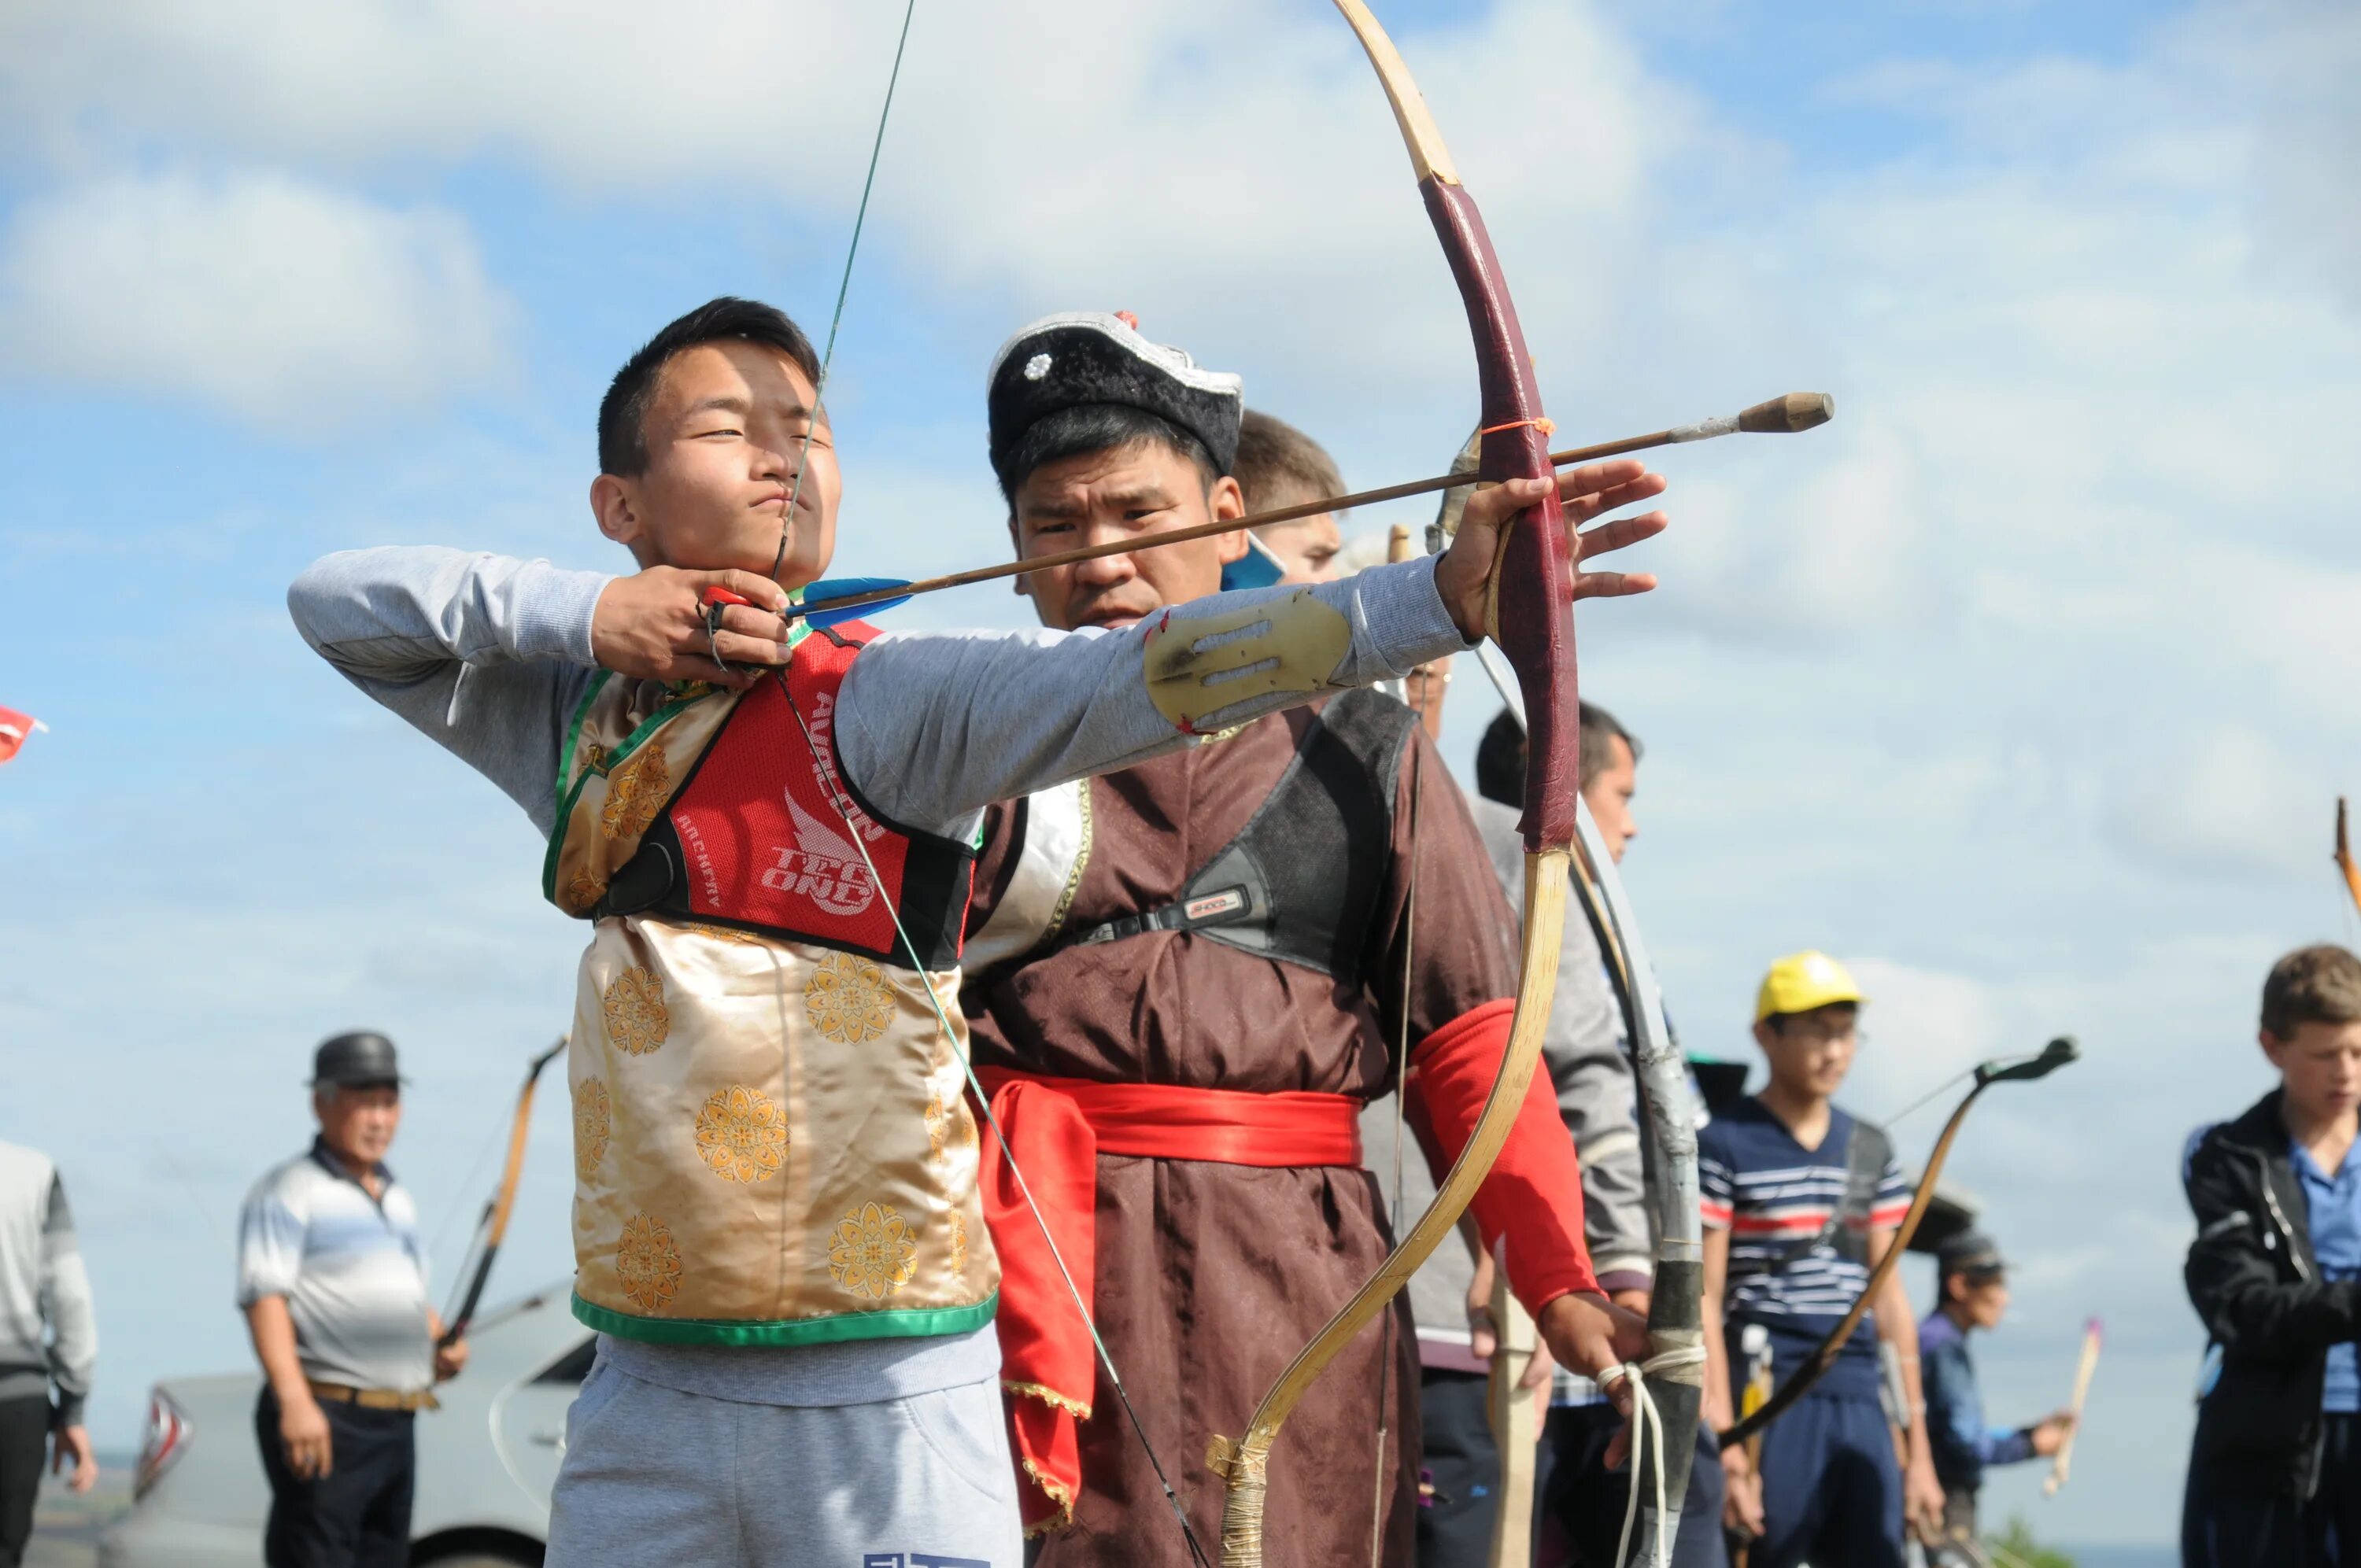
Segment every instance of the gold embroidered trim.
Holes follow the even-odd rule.
[[[573,1096],[576,1169],[582,1179],[589,1180],[608,1149],[610,1133],[610,1106],[609,1091],[601,1080],[596,1076],[588,1078],[574,1088]]]
[[[1038,1398],[1054,1407],[1064,1410],[1080,1420],[1090,1420],[1093,1409],[1087,1404],[1062,1395],[1044,1386],[1033,1383],[1004,1380],[1002,1385],[1005,1390],[1023,1396]]]
[[[830,1240],[829,1254],[831,1273],[840,1287],[856,1296],[883,1301],[899,1290],[915,1277],[917,1267],[915,1229],[892,1207],[870,1201],[840,1222]]]
[[[1030,1459],[1020,1457],[1020,1465],[1025,1474],[1056,1506],[1057,1512],[1050,1518],[1025,1529],[1024,1537],[1029,1540],[1069,1528],[1073,1522],[1074,1509],[1072,1494],[1066,1487],[1046,1474]]]
[[[862,1043],[881,1036],[892,1020],[895,991],[878,964],[844,952],[830,952],[814,970],[805,984],[806,1014],[812,1027],[830,1041],[844,1044]]]
[[[615,1262],[619,1282],[627,1298],[645,1312],[653,1313],[670,1303],[677,1292],[684,1272],[681,1256],[666,1226],[642,1212],[626,1223],[617,1247]]]
[[[1090,859],[1093,840],[1093,790],[1091,779],[1085,778],[1076,783],[1079,797],[1080,846],[1063,888],[1038,941],[1035,944],[1036,949],[1058,934],[1065,922]]]
[[[669,1034],[669,1016],[662,977],[644,966],[634,965],[621,971],[607,987],[602,997],[602,1009],[609,1036],[615,1045],[631,1056],[645,1055],[662,1047]]]
[[[609,840],[635,838],[644,833],[667,804],[672,785],[669,766],[660,744],[652,740],[638,750],[630,760],[607,775],[609,789],[599,817],[600,831]]]

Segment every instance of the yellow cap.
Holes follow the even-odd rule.
[[[1759,1023],[1773,1014],[1797,1014],[1837,1003],[1861,1003],[1865,1000],[1850,974],[1832,958],[1814,949],[1781,957],[1771,965],[1759,991],[1754,1021]]]

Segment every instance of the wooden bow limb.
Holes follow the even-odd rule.
[[[2357,911],[2361,911],[2361,866],[2357,866],[2350,848],[2348,833],[2348,810],[2346,798],[2339,795],[2337,802],[2334,845],[2334,859],[2345,880],[2348,892]]]
[[[1510,1288],[1504,1257],[1496,1258],[1490,1310],[1496,1342],[1488,1387],[1488,1414],[1501,1464],[1488,1557],[1491,1568],[1532,1568],[1535,1463],[1543,1420],[1537,1406],[1537,1391],[1521,1387],[1539,1345],[1535,1322]]]
[[[531,1059],[515,1107],[502,1178],[478,1224],[478,1239],[470,1247],[480,1246],[472,1273],[457,1303],[447,1315],[437,1346],[444,1349],[458,1342],[471,1322],[508,1225],[522,1172],[537,1079],[549,1062],[567,1047],[568,1039],[564,1036]]]
[[[2079,1047],[2070,1036],[2055,1037],[2037,1055],[1986,1061],[1973,1069],[1973,1086],[1952,1113],[1927,1159],[1913,1200],[1888,1248],[1849,1311],[1827,1335],[1807,1361],[1759,1409],[1719,1434],[1719,1446],[1724,1450],[1755,1434],[1783,1414],[1832,1366],[1850,1335],[1872,1309],[1933,1202],[1938,1178],[1968,1113],[1982,1091],[1995,1082],[2037,1080],[2080,1058]]]
[[[836,614],[950,588],[1032,574],[1113,555],[1129,554],[1413,496],[1488,482],[1488,477],[1460,472],[1290,505],[1235,519],[1216,519],[1206,523],[972,569],[784,608],[779,613],[789,621],[808,614]],[[1828,394],[1797,392],[1758,404],[1741,412],[1642,435],[1547,454],[1553,468],[1738,432],[1783,433],[1810,429],[1832,417],[1833,399]]]
[[[2049,1475],[2043,1483],[2044,1496],[2055,1496],[2069,1479],[2071,1454],[2100,1354],[2103,1335],[2101,1321],[2094,1317],[2087,1322],[2069,1409],[2073,1420],[2063,1435]]]
[[[1554,992],[1569,875],[1578,764],[1572,599],[1574,564],[1554,488],[1506,528],[1491,582],[1493,633],[1509,655],[1533,717],[1521,827],[1527,853],[1520,973],[1509,1037],[1495,1080],[1465,1145],[1433,1200],[1378,1271],[1291,1361],[1257,1407],[1239,1438],[1213,1438],[1207,1462],[1225,1481],[1222,1559],[1224,1568],[1260,1568],[1270,1453],[1283,1422],[1326,1366],[1381,1310],[1454,1228],[1506,1142],[1535,1071]],[[1488,478],[1543,478],[1552,474],[1540,396],[1521,330],[1479,214],[1462,186],[1406,66],[1362,0],[1334,0],[1364,47],[1402,127],[1423,203],[1453,272],[1470,326],[1480,385],[1481,475]]]

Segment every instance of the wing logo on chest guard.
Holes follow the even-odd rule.
[[[793,845],[774,845],[775,864],[761,873],[762,885],[783,894],[807,898],[828,914],[844,918],[868,911],[876,896],[876,885],[858,850],[843,833],[810,815],[790,795],[786,799],[797,841]]]

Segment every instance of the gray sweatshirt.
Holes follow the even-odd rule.
[[[314,563],[289,589],[290,611],[307,642],[357,685],[499,785],[545,836],[555,829],[555,781],[567,728],[595,670],[591,651],[592,611],[613,576],[435,546],[343,552]],[[1147,625],[1118,631],[888,631],[872,641],[843,680],[837,718],[839,767],[858,795],[905,827],[947,838],[972,839],[988,805],[1093,773],[1121,769],[1193,742],[1154,706],[1144,680]],[[988,1329],[968,1335],[766,1350],[662,1346],[605,1338],[600,1354],[624,1373],[688,1392],[759,1403],[827,1406],[914,1395],[988,1378],[997,1372],[997,1344]],[[1328,679],[1334,688],[1376,684],[1466,646],[1434,587],[1432,557],[1379,568],[1308,590],[1345,617],[1351,641]],[[1270,693],[1205,715],[1196,728],[1210,733],[1315,696]],[[1173,617],[1281,602],[1302,589],[1275,587],[1173,608]]]
[[[56,1426],[80,1425],[95,1361],[97,1340],[93,1299],[60,1179],[51,1160],[34,1150],[0,1142],[0,1399],[54,1397]]]

